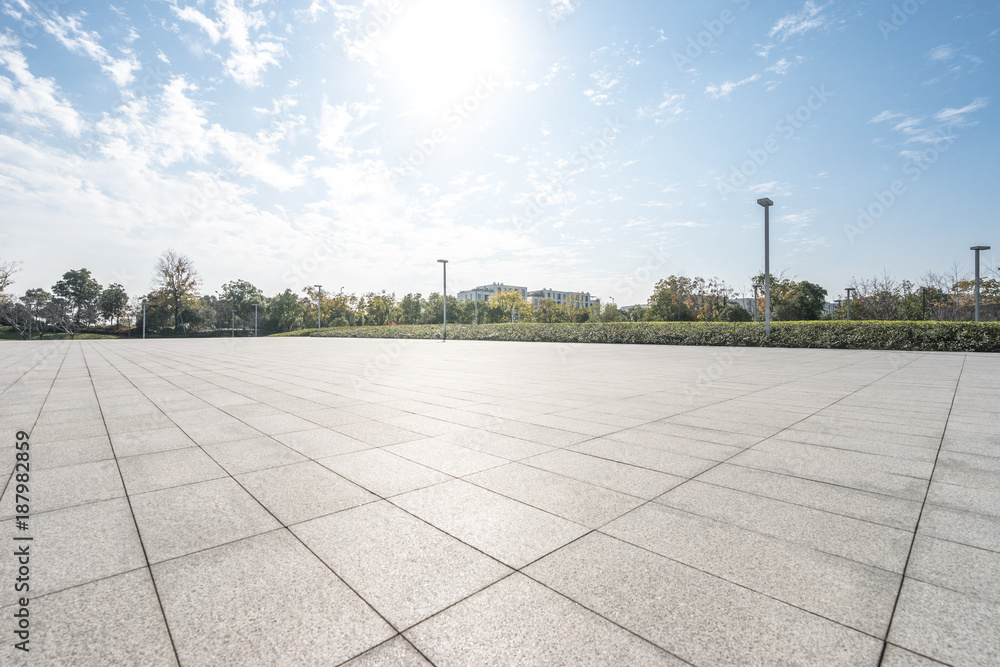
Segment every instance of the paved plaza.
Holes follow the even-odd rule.
[[[1000,665],[1000,355],[562,344],[281,338],[0,343],[0,425],[4,491],[0,506],[0,631],[3,665],[683,665]],[[14,649],[18,605],[16,546],[30,544],[30,655]],[[17,528],[14,470],[16,431],[31,432],[28,530]]]

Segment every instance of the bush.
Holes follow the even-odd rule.
[[[1000,323],[939,322],[809,321],[807,322],[772,322],[770,339],[764,337],[764,323],[638,322],[559,324],[527,323],[479,325],[450,325],[447,337],[458,340],[480,340],[540,342],[643,344],[887,350],[1000,352]],[[443,331],[441,325],[401,325],[392,327],[350,327],[322,330],[321,337],[440,339]]]

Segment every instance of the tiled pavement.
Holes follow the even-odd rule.
[[[0,630],[3,665],[473,665],[813,664],[818,665],[997,665],[1000,653],[1000,356],[879,352],[325,339],[212,340],[9,343],[0,345],[0,462],[12,469],[16,430],[31,431],[31,659],[13,648],[15,558],[14,489],[8,474],[0,507]]]

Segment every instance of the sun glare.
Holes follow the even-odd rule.
[[[478,0],[416,0],[407,4],[394,20],[383,44],[384,54],[394,86],[412,107],[425,109],[438,108],[471,93],[480,77],[502,76],[506,59],[510,55],[511,45],[507,37],[507,25],[502,13],[493,2]]]

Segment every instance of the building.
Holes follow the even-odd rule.
[[[535,306],[543,299],[550,299],[558,305],[569,304],[579,307],[588,308],[592,305],[599,304],[600,300],[596,298],[592,298],[589,292],[583,292],[561,291],[544,288],[545,289],[528,292],[527,297],[528,302]]]
[[[508,285],[501,283],[495,283],[488,285],[478,286],[470,290],[460,291],[457,295],[458,301],[487,301],[491,295],[506,292],[519,292],[523,298],[526,298],[528,291],[526,287]]]

